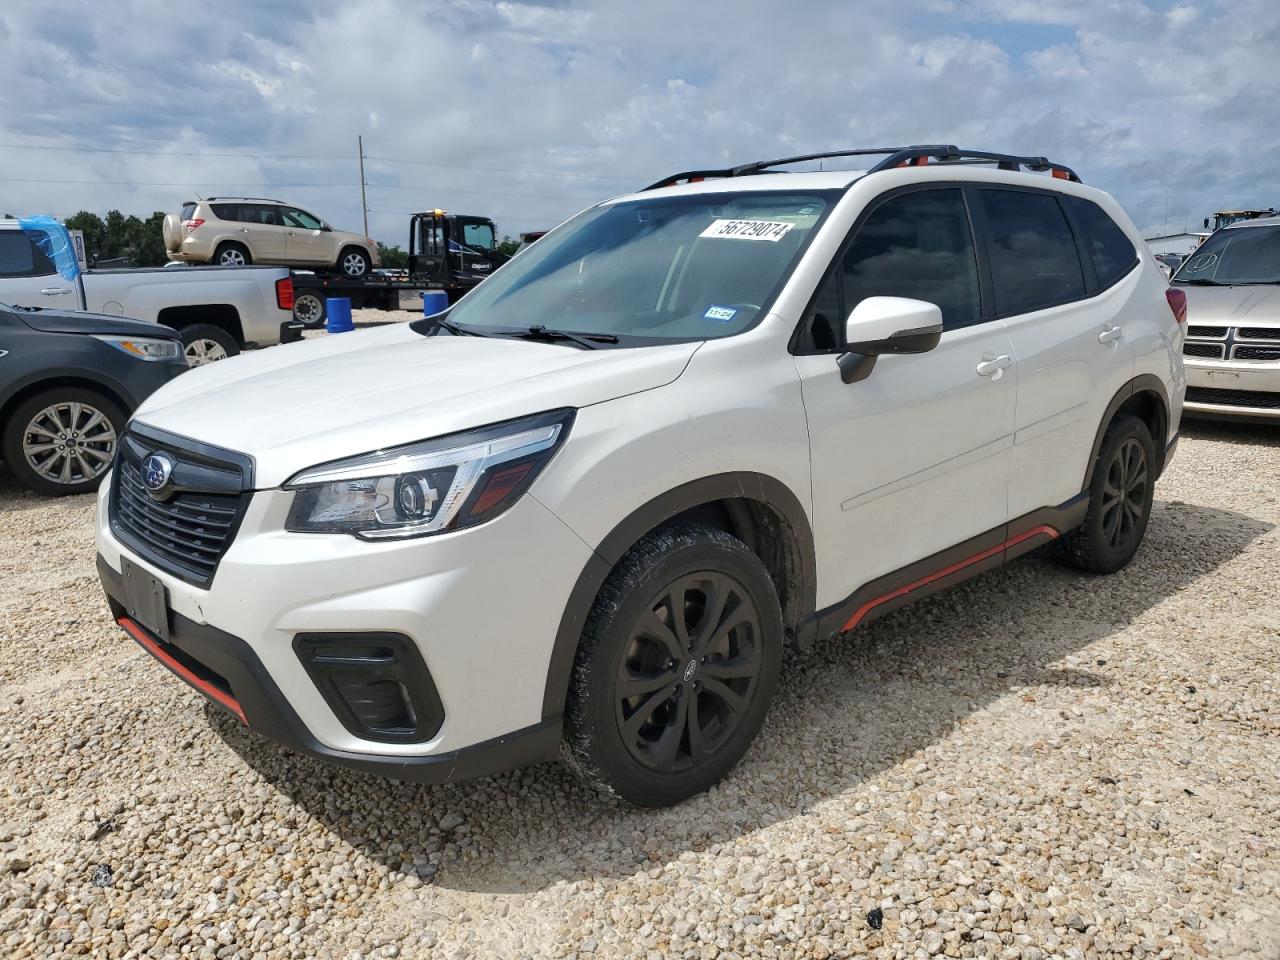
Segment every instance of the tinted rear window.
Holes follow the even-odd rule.
[[[181,212],[181,220],[188,220],[193,218],[198,205],[194,202],[188,202],[183,205]]]
[[[1005,315],[1029,312],[1083,297],[1085,293],[1083,270],[1072,231],[1055,196],[1032,192],[984,189],[979,191],[988,222],[991,266],[998,314]]]
[[[239,221],[241,218],[241,210],[240,205],[236,204],[211,204],[210,208],[216,217],[223,220],[234,221]]]
[[[20,231],[0,231],[0,276],[11,277],[34,276],[42,276],[54,273],[52,262],[36,247],[28,236]]]
[[[1125,275],[1137,262],[1137,254],[1133,245],[1121,229],[1101,207],[1086,199],[1064,195],[1061,199],[1067,206],[1078,227],[1083,231],[1084,246],[1088,251],[1101,288],[1109,287]]]

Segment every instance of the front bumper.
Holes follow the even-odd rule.
[[[292,748],[345,765],[398,778],[431,781],[477,775],[554,757],[559,749],[560,715],[543,714],[543,699],[555,636],[575,579],[591,556],[589,548],[530,495],[495,520],[469,530],[413,540],[369,544],[351,537],[285,533],[282,524],[293,494],[276,490],[255,492],[234,540],[207,589],[183,581],[137,555],[114,536],[108,517],[109,475],[100,492],[97,536],[99,572],[116,620],[126,619],[121,557],[160,580],[168,599],[169,645],[131,622],[120,624],[167,667],[254,729]],[[438,731],[426,742],[390,742],[359,737],[343,721],[310,674],[295,646],[299,636],[365,634],[372,630],[402,636],[415,646],[436,688],[444,717]]]
[[[1188,392],[1183,411],[1192,415],[1257,419],[1280,419],[1280,362],[1208,360],[1185,357],[1184,361]]]

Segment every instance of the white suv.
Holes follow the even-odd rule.
[[[258,731],[314,756],[403,779],[441,782],[563,756],[588,780],[634,804],[670,804],[715,784],[743,755],[763,722],[784,655],[1057,539],[1062,557],[1091,573],[1122,568],[1140,547],[1154,486],[1175,445],[1183,395],[1183,293],[1172,291],[1117,202],[1048,161],[932,146],[823,156],[888,155],[866,171],[765,173],[789,161],[683,174],[593,207],[553,231],[444,314],[408,324],[299,344],[195,370],[155,393],[134,415],[98,507],[99,568],[116,621],[171,670]]]

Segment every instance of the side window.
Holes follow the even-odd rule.
[[[245,204],[242,208],[242,220],[251,224],[281,226],[279,208],[273,205]]]
[[[322,221],[305,211],[295,208],[284,207],[278,208],[285,226],[294,227],[310,230],[317,230],[322,228]]]
[[[1086,292],[1083,271],[1073,234],[1055,195],[1022,191],[980,189],[979,194],[987,219],[990,238],[990,257],[997,311],[1001,316],[1029,312],[1083,297]]]
[[[239,222],[243,219],[240,204],[211,204],[210,209],[219,219],[228,221]]]
[[[25,233],[18,231],[2,231],[0,235],[0,277],[27,277],[52,275],[55,271],[52,263]]]
[[[1088,251],[1101,288],[1105,289],[1123,277],[1138,261],[1137,253],[1129,238],[1102,208],[1087,199],[1063,195],[1061,198],[1078,227],[1083,233],[1084,245]]]
[[[941,308],[945,330],[976,324],[981,318],[979,283],[975,251],[965,203],[959,188],[914,191],[891,198],[874,209],[859,228],[841,263],[844,303],[849,312],[865,298],[876,296],[906,297],[934,303]],[[843,343],[842,317],[836,342]]]

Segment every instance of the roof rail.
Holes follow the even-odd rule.
[[[208,197],[204,199],[208,202],[216,202],[233,200],[238,201],[249,201],[279,203],[283,204],[287,202],[276,199],[269,198],[234,196],[225,196],[221,197]]]
[[[696,170],[675,174],[645,187],[646,191],[688,182],[778,172],[769,168],[797,163],[823,159],[860,156],[885,156],[867,172],[872,173],[903,166],[922,166],[930,163],[995,164],[998,169],[1016,171],[1024,168],[1034,172],[1050,172],[1054,177],[1080,183],[1080,178],[1074,171],[1064,165],[1052,162],[1044,157],[1034,157],[961,149],[953,145],[914,145],[905,147],[866,148],[824,152],[750,163],[728,168]]]

